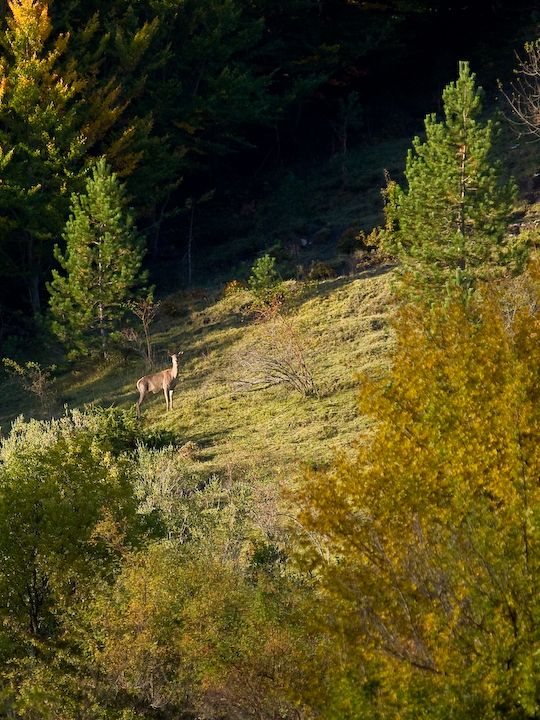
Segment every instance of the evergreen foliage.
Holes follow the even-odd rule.
[[[94,155],[106,151],[114,167],[125,176],[132,174],[140,161],[150,129],[149,116],[142,118],[127,110],[131,96],[140,92],[140,79],[128,84],[126,67],[135,76],[155,32],[156,24],[148,23],[128,34],[116,33],[116,43],[122,45],[122,81],[104,72],[104,49],[111,40],[110,35],[100,37],[103,44],[87,49],[99,29],[95,22],[89,22],[75,44],[69,32],[58,32],[47,0],[10,0],[0,32],[0,42],[4,50],[0,67],[0,166],[2,170],[2,182],[0,186],[0,272],[7,287],[20,296],[21,286],[26,288],[34,316],[40,315],[43,284],[52,262],[53,245],[66,221],[71,193],[81,189],[84,168]]]
[[[112,2],[90,1],[83,3],[67,0],[51,6],[51,15],[55,28],[70,35],[70,58],[75,59],[80,73],[85,79],[84,95],[79,106],[79,120],[83,129],[87,157],[98,157],[104,153],[115,171],[127,182],[137,208],[148,213],[154,207],[157,190],[166,177],[176,181],[166,154],[172,152],[170,145],[152,131],[153,121],[153,104],[139,102],[139,98],[148,96],[147,80],[149,75],[163,69],[164,59],[169,56],[166,46],[158,41],[160,20],[155,9],[122,0]]]
[[[384,234],[385,249],[400,259],[402,276],[408,283],[432,292],[455,285],[465,290],[473,288],[477,281],[522,268],[527,254],[516,239],[507,235],[506,231],[515,193],[514,183],[504,181],[500,161],[494,156],[497,127],[493,120],[482,122],[482,90],[476,86],[475,77],[466,62],[460,62],[458,81],[449,84],[443,91],[444,121],[438,121],[434,114],[425,118],[425,141],[416,136],[407,157],[405,173],[408,187],[402,189],[396,182],[389,182],[386,191],[386,230]]]
[[[0,270],[5,278],[0,300],[13,311],[29,303],[36,318],[40,315],[44,280],[51,268],[53,244],[66,220],[71,192],[81,191],[84,170],[97,156],[106,155],[113,168],[127,184],[138,219],[146,226],[154,259],[159,253],[164,232],[177,225],[188,198],[198,195],[201,187],[216,187],[215,202],[236,203],[238,197],[229,178],[237,172],[226,159],[241,152],[242,162],[260,164],[260,151],[272,164],[293,134],[318,89],[388,35],[398,22],[393,15],[342,0],[317,5],[310,0],[287,2],[229,0],[129,2],[125,0],[51,3],[46,0],[11,0],[0,16],[0,40],[5,50],[2,67],[2,92],[0,145],[3,182],[0,191]]]
[[[249,287],[254,296],[256,301],[262,305],[268,305],[278,298],[281,293],[281,281],[276,266],[276,259],[268,254],[266,254],[256,260],[252,267],[250,276],[248,280]]]
[[[0,67],[0,161],[2,173],[0,188],[0,212],[3,216],[0,227],[0,270],[6,282],[17,279],[27,287],[34,315],[41,313],[40,290],[44,272],[51,258],[53,243],[65,220],[69,196],[74,186],[85,149],[85,140],[77,120],[77,103],[82,84],[74,62],[63,66],[69,37],[61,34],[52,40],[53,30],[47,3],[34,0],[10,0],[5,29],[0,38],[4,50]]]
[[[65,252],[55,246],[55,256],[66,274],[53,270],[53,278],[49,286],[51,311],[54,317],[53,330],[73,352],[86,353],[99,348],[103,356],[107,356],[110,335],[117,328],[125,310],[125,303],[131,299],[136,288],[144,282],[146,275],[140,271],[143,254],[142,239],[136,235],[133,219],[127,205],[125,189],[102,157],[97,163],[87,181],[85,193],[72,196],[70,217],[64,230]]]

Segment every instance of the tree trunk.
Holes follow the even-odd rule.
[[[104,322],[104,312],[102,303],[100,302],[98,306],[99,320],[99,324],[101,340],[103,358],[106,359],[107,357],[107,335]]]
[[[39,289],[40,274],[39,271],[39,261],[37,257],[36,258],[34,239],[29,233],[24,233],[26,249],[26,260],[28,271],[28,286],[29,300],[34,318],[39,318],[41,314],[41,305]]]
[[[192,281],[192,256],[193,234],[194,217],[195,205],[195,201],[193,201],[191,208],[189,229],[188,234],[187,263],[188,261],[188,287],[191,287]]]
[[[37,319],[41,317],[41,303],[39,289],[39,276],[37,272],[30,275],[28,286],[29,298],[34,318]]]
[[[465,204],[467,187],[466,178],[466,167],[468,158],[467,151],[467,139],[465,138],[462,146],[460,149],[461,156],[460,169],[460,196],[459,203],[458,226],[458,230],[461,237],[461,257],[458,265],[463,272],[466,267],[466,252],[465,248],[466,242],[466,229]]]
[[[143,330],[145,337],[146,345],[147,361],[149,369],[153,369],[153,356],[152,349],[149,332],[149,324],[148,320],[143,319],[142,322],[143,326]]]

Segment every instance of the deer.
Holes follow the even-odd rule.
[[[182,351],[168,355],[171,357],[172,367],[150,375],[143,376],[137,381],[136,386],[139,393],[139,397],[136,404],[137,417],[140,418],[140,406],[149,393],[156,393],[163,390],[165,397],[166,407],[166,411],[173,410],[173,397],[174,389],[177,383],[178,371],[178,357],[184,353]]]

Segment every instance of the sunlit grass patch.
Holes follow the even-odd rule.
[[[293,283],[288,307],[282,311],[317,387],[317,393],[307,397],[286,385],[262,386],[247,390],[239,386],[239,360],[247,348],[258,345],[266,327],[250,309],[250,296],[244,289],[223,298],[217,293],[198,295],[178,294],[169,301],[170,314],[163,312],[155,326],[153,339],[163,368],[168,366],[166,350],[183,350],[173,410],[166,414],[163,393],[149,396],[142,405],[142,423],[150,430],[166,430],[174,436],[179,446],[191,441],[199,448],[195,465],[206,474],[246,473],[253,477],[284,477],[296,471],[302,463],[325,462],[340,448],[349,446],[366,423],[356,410],[359,372],[380,373],[387,365],[391,340],[387,322],[390,300],[388,273],[362,278],[343,277],[312,283]],[[141,361],[119,362],[115,365],[83,365],[58,379],[59,394],[71,408],[88,403],[133,407],[137,396],[135,383],[145,372]],[[24,407],[19,397],[12,393],[1,417],[4,424]]]

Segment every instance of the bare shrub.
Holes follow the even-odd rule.
[[[124,328],[119,334],[120,344],[125,348],[134,352],[138,355],[143,358],[148,369],[153,369],[155,365],[155,360],[153,347],[150,335],[150,327],[156,318],[158,314],[160,303],[154,301],[151,294],[146,298],[140,299],[129,302],[127,306],[132,313],[138,318],[141,324],[142,334],[132,327]]]
[[[507,279],[502,283],[499,289],[499,303],[502,316],[506,330],[510,333],[512,333],[515,321],[517,316],[524,312],[532,315],[536,315],[539,309],[538,304],[538,280],[529,270],[518,276]]]
[[[25,365],[21,365],[11,358],[3,358],[3,364],[7,373],[26,391],[35,395],[39,400],[41,410],[44,415],[49,415],[55,402],[56,396],[54,387],[55,379],[51,376],[57,366],[42,367],[39,363],[32,361],[27,362]]]
[[[248,390],[282,384],[295,390],[305,397],[318,394],[318,390],[312,373],[306,361],[301,339],[286,316],[281,313],[278,305],[259,312],[260,331],[254,343],[238,354],[235,365],[237,377],[233,383],[238,390]]]
[[[116,339],[121,351],[123,359],[125,360],[135,354],[144,360],[146,365],[148,364],[145,344],[144,339],[133,327],[122,328],[117,335]]]
[[[227,282],[224,288],[223,293],[223,297],[226,298],[234,296],[238,294],[244,290],[245,286],[237,279],[234,279],[228,282]]]
[[[540,40],[525,44],[525,52],[522,58],[518,56],[518,66],[516,70],[516,79],[512,85],[509,93],[503,92],[514,114],[513,123],[519,128],[520,132],[540,138]]]

